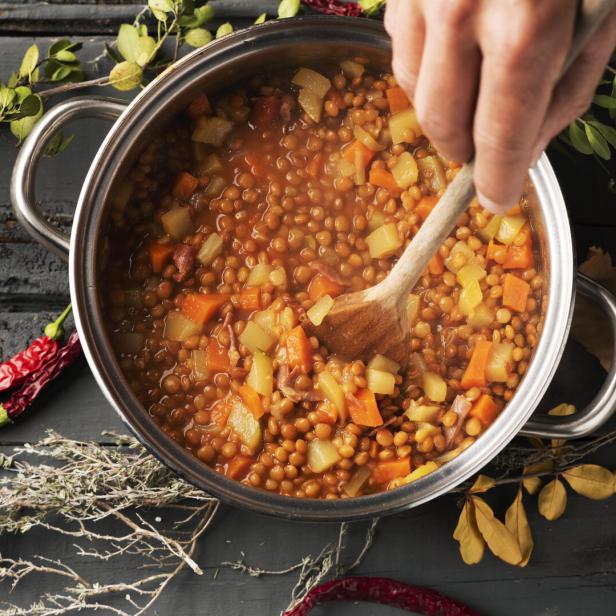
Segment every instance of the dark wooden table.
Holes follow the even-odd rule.
[[[374,545],[357,572],[365,574],[390,576],[436,589],[464,601],[486,616],[607,616],[616,613],[616,499],[596,503],[572,496],[566,515],[554,524],[540,518],[533,503],[528,507],[535,538],[535,554],[526,569],[511,568],[487,554],[482,563],[471,568],[462,563],[451,535],[458,513],[454,496],[445,496],[417,510],[381,520]],[[262,517],[226,507],[201,544],[196,560],[208,570],[203,578],[186,573],[170,587],[154,608],[157,613],[187,616],[199,613],[216,615],[255,614],[261,616],[274,615],[287,604],[293,576],[255,578],[225,570],[213,575],[220,561],[242,558],[265,567],[282,568],[309,553],[314,554],[336,536],[337,525],[306,525]],[[67,266],[31,241],[15,221],[9,202],[9,178],[16,150],[11,136],[2,128],[0,143],[0,357],[7,357],[40,332],[41,326],[68,303]],[[112,0],[106,5],[90,0],[42,3],[26,0],[9,3],[0,1],[0,79],[16,69],[25,50],[34,40],[43,48],[64,34],[85,42],[82,56],[93,59],[100,53],[103,41],[111,41],[118,22],[129,21],[139,8]],[[70,437],[108,442],[101,434],[105,429],[127,432],[98,389],[84,361],[37,405],[36,414],[24,423],[0,432],[0,452],[9,453],[13,446],[38,439],[48,427]],[[616,202],[607,189],[605,176],[589,161],[572,160],[555,152],[553,160],[565,192],[575,229],[578,253],[583,255],[593,243],[616,253]],[[51,219],[66,231],[70,228],[72,210],[83,177],[107,126],[101,123],[74,124],[75,143],[63,155],[43,163],[36,189]],[[587,402],[603,376],[595,361],[574,344],[552,389],[551,401]],[[0,537],[0,552],[6,556],[29,555],[43,549],[78,565],[70,540],[33,532],[21,537]],[[274,12],[277,1],[245,2],[237,1],[217,2],[219,14],[239,25],[247,23],[263,10]],[[376,606],[339,605],[315,610],[314,614],[392,615],[398,611]],[[40,591],[53,589],[57,579],[45,579],[19,595],[27,601]],[[512,495],[505,493],[494,505],[500,514]],[[616,448],[602,454],[606,464],[614,465]],[[102,562],[93,577],[113,575]],[[351,531],[351,545],[362,531],[361,525]],[[4,599],[6,587],[1,587],[0,598]]]

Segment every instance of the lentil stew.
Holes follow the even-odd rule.
[[[435,470],[472,444],[503,410],[525,373],[541,331],[543,278],[524,199],[505,216],[493,216],[475,202],[436,255],[408,301],[412,330],[410,371],[378,353],[368,362],[334,356],[303,328],[307,321],[318,325],[340,293],[368,288],[385,277],[459,168],[440,157],[423,135],[411,105],[390,74],[373,74],[360,57],[336,65],[296,69],[253,80],[214,97],[201,94],[192,100],[183,115],[150,142],[113,195],[101,284],[106,322],[122,371],[144,408],[165,433],[217,471],[253,487],[300,498],[346,498],[396,488]]]

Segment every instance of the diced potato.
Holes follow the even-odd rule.
[[[320,473],[334,466],[341,458],[335,446],[331,441],[327,440],[314,439],[308,444],[307,459],[307,463],[310,469],[315,473]]]
[[[503,216],[497,233],[496,234],[496,239],[504,244],[508,244],[512,243],[516,236],[520,231],[526,222],[526,219],[522,216],[514,215],[516,216]]]
[[[359,492],[372,473],[369,466],[365,465],[359,467],[348,482],[343,488],[348,497],[355,497]]]
[[[226,181],[221,176],[213,175],[206,187],[204,191],[204,195],[212,197],[215,196],[219,196],[226,187],[227,185]]]
[[[395,376],[390,372],[372,369],[366,369],[366,377],[369,390],[376,394],[391,395],[394,393],[395,385]]]
[[[265,352],[269,351],[276,342],[275,338],[261,328],[258,324],[251,320],[247,322],[246,327],[239,337],[239,342],[243,345],[254,355],[259,350]]]
[[[416,294],[409,294],[407,302],[407,314],[408,322],[409,326],[413,326],[416,322],[419,314],[420,305],[421,301],[420,296]]]
[[[199,116],[196,126],[191,136],[192,140],[213,145],[217,147],[222,146],[223,142],[234,126],[233,122],[219,117]]]
[[[376,259],[384,258],[393,254],[401,247],[403,242],[399,236],[395,223],[386,223],[369,234],[366,238],[366,242],[368,246],[371,258]]]
[[[129,178],[123,178],[113,190],[112,202],[115,210],[124,210],[126,207],[133,193],[134,188],[134,184]]]
[[[234,397],[232,404],[232,408],[228,419],[227,424],[236,434],[242,443],[254,453],[256,453],[260,447],[262,442],[262,430],[259,422],[248,408],[246,408],[239,398]]]
[[[417,422],[434,422],[441,408],[442,407],[430,405],[423,405],[412,402],[410,407],[405,411],[405,415],[410,421]]]
[[[470,316],[475,308],[481,304],[483,300],[483,296],[480,285],[477,280],[474,280],[461,290],[458,305],[463,314]]]
[[[478,229],[478,235],[486,242],[488,242],[494,238],[498,232],[500,227],[501,222],[503,217],[500,215],[494,215],[483,229]]]
[[[171,311],[166,315],[163,337],[168,340],[177,341],[181,342],[193,335],[201,333],[202,327],[198,324],[184,316],[180,311]]]
[[[292,80],[292,83],[300,87],[308,90],[315,94],[318,98],[323,99],[331,87],[331,81],[327,78],[314,70],[306,68],[301,68],[295,75]]]
[[[206,238],[198,252],[196,258],[202,265],[209,265],[222,253],[223,247],[223,241],[220,235],[213,233]]]
[[[261,286],[269,282],[269,276],[273,269],[272,265],[264,263],[259,263],[254,266],[249,275],[245,285],[247,287],[254,287]]]
[[[264,396],[271,396],[273,391],[273,363],[271,357],[260,351],[256,351],[252,359],[252,364],[247,379],[247,383],[258,393]]]
[[[274,286],[284,290],[287,286],[288,281],[286,271],[282,266],[273,269],[269,275],[269,280]]]
[[[441,402],[445,401],[447,393],[447,385],[443,378],[437,373],[427,371],[422,374],[422,387],[427,397],[434,402]]]
[[[501,343],[493,343],[490,352],[486,369],[486,376],[488,381],[493,382],[505,382],[511,373],[513,361],[512,356],[514,347],[511,343],[503,342]]]
[[[196,349],[191,352],[192,366],[192,373],[195,379],[195,380],[199,381],[207,379],[210,373],[207,364],[206,351],[200,349]]]
[[[330,311],[334,304],[334,299],[329,295],[324,295],[318,299],[312,307],[308,310],[306,314],[308,318],[315,326],[319,326]]]
[[[486,277],[488,272],[476,262],[471,262],[461,268],[457,273],[457,278],[462,287],[466,287],[474,281],[479,281]]]
[[[291,307],[287,306],[282,311],[280,314],[280,323],[282,327],[286,330],[290,330],[296,326],[298,322],[297,317],[294,311]]]
[[[318,374],[317,385],[318,388],[329,401],[335,406],[342,417],[346,417],[346,404],[343,390],[334,377],[326,370],[324,370]]]
[[[221,160],[217,154],[212,153],[206,156],[203,161],[198,167],[200,173],[204,175],[211,175],[218,172],[218,173],[223,171],[223,166]],[[200,142],[196,145],[202,145]]]
[[[355,165],[346,159],[342,158],[337,162],[337,170],[339,175],[343,177],[350,177],[354,175],[356,171]]]
[[[276,314],[273,309],[269,308],[268,309],[258,312],[253,315],[252,320],[271,336],[275,338],[275,329],[277,322],[277,318]]]
[[[483,302],[473,309],[467,320],[469,325],[478,330],[489,326],[493,321],[495,316],[492,310],[490,310]]]
[[[353,130],[355,138],[362,143],[370,150],[374,152],[380,151],[384,149],[367,131],[360,126],[356,125]]]
[[[447,187],[447,181],[444,167],[440,159],[436,156],[428,156],[417,160],[419,171],[422,177],[426,182],[431,191],[436,194]]]
[[[393,374],[397,374],[400,369],[400,365],[394,361],[381,354],[377,354],[367,363],[367,369],[371,369],[385,371]]]
[[[462,241],[458,241],[452,248],[448,256],[445,260],[444,264],[447,269],[452,272],[455,273],[465,265],[475,260],[476,256],[466,243]],[[459,253],[463,254],[466,260],[462,266],[458,267],[455,264],[453,257]]]
[[[161,216],[161,223],[165,232],[176,240],[181,240],[192,231],[192,220],[190,214],[189,209],[184,207],[177,207],[165,213]]]
[[[391,170],[391,172],[397,184],[400,188],[405,189],[417,183],[419,171],[417,163],[411,153],[407,152],[403,152],[398,158],[397,162]]]
[[[407,476],[407,483],[411,483],[433,472],[440,467],[433,461],[429,461],[424,464],[418,467]]]
[[[368,220],[368,230],[373,231],[385,224],[386,218],[385,214],[382,211],[374,210]]]
[[[321,98],[309,89],[304,88],[300,90],[298,97],[298,102],[300,106],[315,123],[320,122],[323,104],[323,99]]]
[[[128,354],[133,355],[139,353],[143,349],[145,341],[145,337],[142,333],[134,332],[120,332],[112,334],[112,344],[116,352],[120,354]]]
[[[360,77],[364,73],[365,69],[363,65],[356,62],[352,60],[347,60],[340,62],[340,66],[345,76],[353,78],[354,77]]]
[[[423,134],[423,132],[417,120],[415,112],[411,107],[405,110],[393,115],[389,119],[389,128],[392,140],[395,145],[403,142],[407,142],[411,143]]]

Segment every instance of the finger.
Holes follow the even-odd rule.
[[[463,162],[469,159],[473,153],[472,122],[476,99],[481,56],[473,34],[473,12],[469,3],[452,0],[429,1],[426,13],[426,40],[420,67],[414,102],[419,122],[425,132],[440,153],[452,160]]]
[[[522,5],[526,10],[506,11],[507,7],[515,5],[496,3],[495,8],[505,6],[505,11],[494,10],[482,25],[485,29],[480,35],[484,59],[481,70],[478,102],[474,118],[475,171],[474,176],[479,201],[484,207],[499,213],[508,210],[519,198],[528,170],[537,136],[549,104],[551,93],[564,60],[570,39],[566,34],[566,24],[573,30],[573,10],[569,16],[564,12],[567,7],[573,8],[569,2],[557,16],[536,14],[536,9],[546,5],[529,3]]]
[[[554,89],[546,117],[540,130],[532,157],[533,165],[538,159],[552,138],[573,121],[584,113],[590,105],[598,82],[601,78],[613,50],[616,45],[616,8],[603,23]]]
[[[415,89],[423,50],[425,33],[424,18],[415,0],[391,0],[387,4],[385,19],[385,26],[392,39],[393,55],[392,68],[397,81],[412,101],[414,99]]]

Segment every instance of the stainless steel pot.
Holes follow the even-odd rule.
[[[71,295],[78,329],[87,359],[97,381],[108,400],[141,441],[166,464],[190,482],[232,504],[265,513],[307,520],[347,520],[395,512],[419,505],[455,487],[489,462],[516,434],[564,438],[583,437],[596,429],[611,415],[616,405],[616,361],[612,366],[604,385],[588,408],[571,417],[531,417],[557,367],[569,330],[576,284],[571,233],[562,194],[546,156],[529,172],[535,189],[530,204],[533,223],[539,236],[546,283],[545,328],[527,373],[505,411],[475,444],[437,471],[408,486],[384,493],[340,501],[291,499],[250,488],[214,472],[165,435],[142,408],[123,377],[102,324],[98,277],[111,189],[135,159],[142,145],[198,91],[213,91],[268,68],[335,61],[357,55],[366,56],[377,68],[390,65],[390,42],[381,25],[370,20],[350,20],[327,17],[273,22],[230,35],[190,54],[158,78],[138,95],[130,105],[105,98],[75,98],[56,106],[44,116],[22,146],[12,174],[11,197],[18,218],[33,237],[62,258],[69,259]],[[69,120],[86,116],[116,120],[92,163],[79,198],[70,240],[48,224],[35,206],[34,179],[37,163],[51,137]],[[608,315],[613,331],[616,327],[616,300],[604,288],[578,274],[577,289],[600,305]]]

